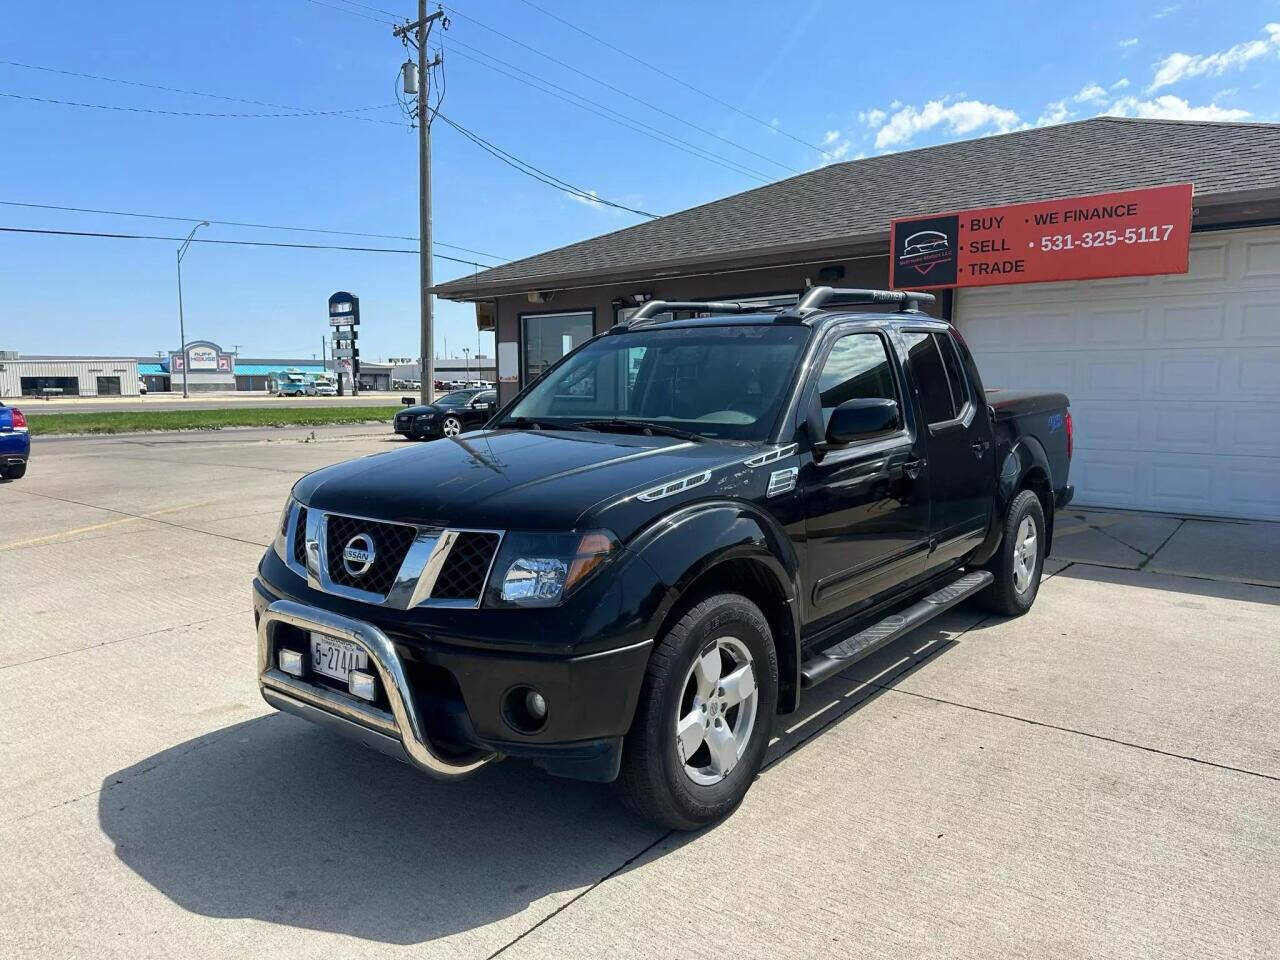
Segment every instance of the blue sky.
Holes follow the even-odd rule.
[[[1134,116],[1269,121],[1280,119],[1280,1],[1135,3],[882,4],[828,0],[634,3],[526,0],[457,0],[444,42],[448,78],[443,113],[510,153],[588,192],[646,211],[668,213],[831,162],[1110,112]],[[203,113],[291,113],[389,105],[357,116],[211,117],[86,108],[0,96],[0,200],[411,236],[417,235],[416,137],[400,120],[394,97],[403,50],[378,10],[407,14],[417,5],[401,0],[234,0],[184,5],[138,0],[73,3],[12,5],[0,45],[0,69],[0,93],[111,106]],[[362,296],[364,357],[417,355],[417,259],[412,255],[200,245],[183,262],[188,338],[211,338],[250,357],[319,352],[328,294],[344,288]],[[8,302],[0,320],[0,348],[30,353],[102,352],[144,354],[177,345],[174,243],[0,234],[0,277]],[[436,239],[512,259],[635,223],[640,217],[558,192],[507,167],[438,121],[434,128]],[[0,206],[0,226],[182,236],[190,224]],[[412,248],[413,242],[214,226],[199,231],[207,239],[329,243]],[[436,353],[477,349],[472,307],[441,302]],[[29,69],[49,68],[279,105],[265,106]],[[597,43],[542,11],[549,11],[697,88],[693,90]],[[499,71],[588,98],[613,121],[574,106]],[[716,156],[712,160],[641,134],[636,126]],[[438,280],[474,269],[438,260]]]

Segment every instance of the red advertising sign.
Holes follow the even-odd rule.
[[[896,289],[924,289],[1187,273],[1192,209],[1192,184],[1158,187],[893,220],[891,226],[891,286]]]

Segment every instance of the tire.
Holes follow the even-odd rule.
[[[1042,507],[1038,497],[1033,491],[1023,490],[1014,497],[1006,509],[1001,547],[985,567],[994,574],[995,582],[980,595],[983,606],[991,612],[1007,616],[1019,616],[1029,611],[1036,598],[1043,566],[1046,524]],[[1033,538],[1029,545],[1035,554],[1027,558],[1028,532]]]
[[[441,430],[444,437],[454,437],[463,431],[463,425],[461,419],[453,415],[449,415],[444,418],[441,424]]]
[[[12,480],[18,480],[23,478],[27,470],[27,463],[21,464],[4,468],[3,475],[5,479]]]
[[[761,611],[741,595],[722,593],[707,598],[688,610],[660,640],[650,658],[632,726],[625,739],[620,774],[615,785],[623,802],[641,817],[676,830],[695,830],[717,822],[736,810],[763,764],[778,698],[778,662],[771,632]],[[743,677],[746,666],[754,683],[752,693],[741,682],[736,690],[719,685],[729,676]],[[721,673],[716,684],[707,684],[709,664],[714,663]],[[711,735],[716,729],[717,754],[713,755]],[[693,717],[695,724],[679,723]]]

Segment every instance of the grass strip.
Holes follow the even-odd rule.
[[[28,422],[31,435],[88,434],[105,434],[173,430],[215,430],[230,427],[270,427],[323,425],[380,421],[389,422],[401,406],[354,406],[350,407],[252,407],[241,409],[217,409],[56,413],[28,413]]]

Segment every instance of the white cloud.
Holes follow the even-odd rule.
[[[830,147],[827,151],[830,161],[834,162],[845,158],[851,148],[851,141],[846,139],[839,142]]]
[[[964,100],[953,102],[934,100],[919,107],[908,105],[897,110],[877,132],[874,145],[879,150],[907,144],[919,133],[943,126],[952,134],[963,134],[987,128],[996,132],[1006,132],[1016,127],[1021,120],[1014,111],[975,100]]]
[[[1036,122],[1036,126],[1045,126],[1063,123],[1071,117],[1073,113],[1068,109],[1065,99],[1047,103],[1044,110]]]
[[[1131,37],[1119,41],[1117,45],[1122,48],[1130,48],[1137,45],[1139,41],[1137,37]]]
[[[1171,15],[1181,9],[1182,3],[1178,3],[1169,5],[1152,14],[1152,19],[1162,19]]]
[[[1110,90],[1119,90],[1127,88],[1130,84],[1128,77],[1122,77],[1110,86]]]
[[[1203,75],[1218,76],[1232,69],[1242,69],[1252,61],[1266,56],[1280,48],[1280,23],[1268,23],[1263,28],[1268,37],[1238,43],[1226,49],[1208,54],[1188,54],[1180,52],[1172,53],[1157,63],[1155,75],[1147,90],[1151,92],[1178,82],[1184,79]]]
[[[588,190],[589,197],[571,193],[567,194],[573,200],[585,206],[593,208],[602,208],[603,206],[598,199],[598,193],[593,190]]]
[[[840,137],[840,130],[830,130],[825,133],[822,141],[823,145],[829,145],[835,143]]]
[[[1107,96],[1106,90],[1096,83],[1090,82],[1083,87],[1080,91],[1075,94],[1073,98],[1075,102],[1080,103],[1089,102],[1100,103],[1105,101]]]
[[[877,108],[867,111],[860,112],[858,115],[858,120],[873,129],[877,129],[885,122],[887,115],[885,111]]]
[[[1104,113],[1108,115],[1146,119],[1195,120],[1208,121],[1238,121],[1247,119],[1251,115],[1248,110],[1222,107],[1212,103],[1202,106],[1192,106],[1186,100],[1173,95],[1165,94],[1149,100],[1141,100],[1133,95],[1117,99]]]

